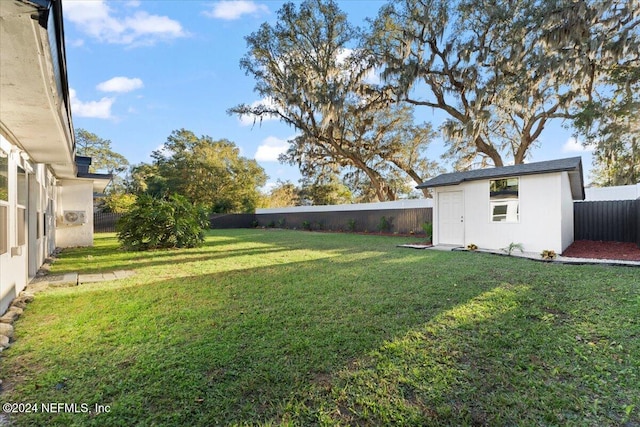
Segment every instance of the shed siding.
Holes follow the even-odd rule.
[[[573,243],[574,239],[574,203],[572,198],[569,178],[567,172],[563,172],[561,176],[561,205],[562,209],[561,214],[561,238],[562,236],[561,245],[561,251],[557,251],[555,252],[560,253]]]
[[[495,223],[490,220],[489,180],[482,180],[465,182],[458,185],[435,188],[436,193],[460,190],[464,192],[464,245],[475,243],[479,248],[498,250],[507,246],[511,243],[521,243],[527,252],[539,252],[546,249],[554,250],[559,253],[571,242],[573,237],[572,202],[568,175],[565,171],[545,174],[519,176],[519,191],[520,215],[518,223]],[[435,197],[436,203],[434,210],[435,221],[439,221],[439,207],[437,203],[438,197]],[[437,233],[434,237],[434,244],[440,243]]]

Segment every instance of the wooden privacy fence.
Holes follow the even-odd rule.
[[[123,214],[116,213],[94,212],[93,219],[94,228],[94,232],[98,233],[101,232],[116,232],[115,226],[117,221]]]
[[[342,211],[265,213],[251,214],[214,214],[210,216],[210,226],[215,229],[232,228],[250,228],[255,226],[339,231],[376,232],[384,224],[382,216],[389,226],[388,231],[402,233],[421,233],[424,222],[433,222],[432,208],[373,209]],[[580,202],[574,203],[574,240],[594,240],[628,242],[636,242],[640,247],[640,199],[636,200]],[[122,214],[95,212],[94,217],[94,232],[114,232],[116,223]]]
[[[390,209],[346,211],[312,212],[278,213],[239,214],[211,214],[210,219],[210,227],[214,229],[241,228],[251,228],[256,226],[269,227],[321,230],[368,232],[377,232],[381,226],[388,226],[384,231],[403,233],[421,233],[423,223],[432,221],[432,208],[407,208],[405,209]],[[115,232],[115,224],[122,214],[95,212],[94,217],[94,232]]]
[[[621,242],[632,242],[640,244],[640,199],[636,200],[579,202],[574,203],[574,240],[614,241]]]
[[[255,214],[214,214],[209,217],[211,228],[248,228],[253,227],[256,220]],[[94,232],[116,232],[116,224],[118,220],[123,214],[114,213],[94,212]]]
[[[259,226],[319,230],[366,232],[373,232],[382,231],[402,233],[423,233],[422,225],[426,222],[432,222],[432,208],[406,208],[401,209],[354,210],[350,211],[310,212],[265,213],[255,214]]]

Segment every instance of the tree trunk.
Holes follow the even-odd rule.
[[[479,153],[483,153],[487,155],[494,163],[494,167],[500,167],[504,166],[503,161],[499,153],[494,146],[485,142],[481,137],[476,137],[475,142],[476,146]]]

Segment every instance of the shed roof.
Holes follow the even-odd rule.
[[[455,185],[468,181],[481,180],[506,177],[549,173],[567,171],[569,176],[572,194],[574,200],[585,200],[581,157],[568,158],[539,162],[515,165],[493,168],[481,169],[443,174],[428,180],[416,187],[419,189]]]

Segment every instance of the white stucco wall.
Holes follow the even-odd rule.
[[[56,208],[56,245],[63,248],[68,247],[89,246],[93,246],[93,182],[85,180],[70,180],[67,179],[59,181]],[[86,223],[79,225],[69,225],[64,223],[63,218],[64,211],[84,211],[86,216]]]
[[[0,313],[4,313],[12,300],[27,285],[27,263],[28,249],[27,244],[19,245],[17,232],[18,224],[17,193],[17,167],[25,165],[16,146],[11,144],[4,136],[0,135],[0,149],[7,155],[8,163],[8,201],[1,203],[6,207],[8,220],[7,229],[1,231],[8,240],[7,252],[0,255]]]
[[[562,233],[561,248],[561,252],[555,251],[559,254],[574,242],[574,203],[571,192],[569,177],[567,172],[563,172],[561,175],[561,220]]]
[[[507,246],[511,243],[521,243],[526,252],[539,252],[548,249],[561,253],[573,239],[573,207],[567,172],[549,174],[527,175],[519,177],[519,192],[520,214],[518,223],[491,222],[489,190],[489,180],[471,181],[452,186],[435,188],[434,225],[434,244],[440,244],[440,238],[437,225],[440,220],[438,201],[438,193],[449,191],[462,191],[464,211],[464,246],[474,242],[479,248],[498,250]]]

